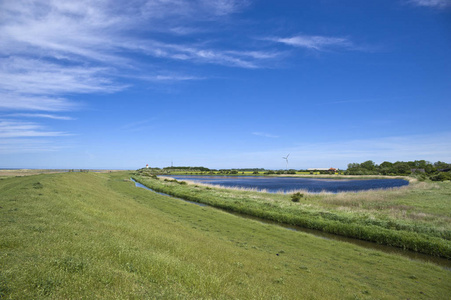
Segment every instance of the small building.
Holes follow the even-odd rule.
[[[149,166],[150,165],[146,164],[146,168],[149,168]]]

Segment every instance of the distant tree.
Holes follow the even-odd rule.
[[[393,168],[395,172],[395,174],[402,175],[406,175],[411,173],[411,166],[406,162],[404,162],[398,161],[394,163]]]
[[[378,166],[378,170],[380,174],[387,175],[391,174],[395,172],[393,168],[393,163],[385,161]]]
[[[369,161],[366,161],[360,164],[360,166],[361,168],[366,170],[369,171],[375,171],[376,169],[376,164],[371,160],[367,160]]]
[[[379,168],[392,168],[393,164],[393,163],[386,161],[385,161],[379,165]]]
[[[349,163],[347,169],[349,170],[360,169],[360,164],[358,163]]]
[[[451,165],[447,163],[439,161],[438,161],[434,163],[434,167],[439,170],[440,169],[446,169],[451,168]]]

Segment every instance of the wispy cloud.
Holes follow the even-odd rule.
[[[41,125],[32,122],[28,122],[11,120],[0,120],[0,138],[13,138],[36,137],[47,137],[66,136],[70,134],[62,132],[51,131],[47,131],[45,127]]]
[[[0,88],[7,92],[19,94],[38,95],[57,95],[74,92],[81,93],[114,92],[121,90],[126,86],[113,84],[111,79],[107,77],[108,68],[104,68],[94,67],[86,68],[82,66],[66,66],[35,59],[15,58],[9,58],[5,59],[0,59]]]
[[[10,138],[8,139],[0,139],[0,154],[7,154],[30,153],[53,152],[58,151],[68,146],[57,145],[54,140],[45,139],[39,138]],[[6,162],[2,162],[3,164]]]
[[[58,120],[75,120],[74,118],[67,116],[63,116],[48,114],[30,113],[16,113],[14,114],[8,114],[7,117],[17,117],[36,118],[44,118]]]
[[[287,45],[309,49],[317,50],[319,51],[334,47],[339,48],[352,48],[353,46],[352,42],[349,39],[341,37],[311,36],[313,35],[296,35],[298,36],[288,37],[283,38],[281,37],[271,37],[266,39],[276,42],[282,43]]]
[[[275,135],[262,132],[252,132],[253,135],[264,137],[271,138],[279,138],[279,136]]]
[[[204,79],[204,77],[185,74],[169,69],[168,65],[161,62],[161,58],[186,62],[212,64],[244,68],[256,68],[266,61],[274,58],[278,53],[268,53],[253,49],[226,49],[202,43],[192,42],[192,39],[181,39],[153,38],[151,33],[166,31],[169,35],[175,30],[177,35],[189,35],[197,32],[191,28],[199,27],[200,22],[211,22],[242,10],[248,5],[249,1],[225,0],[199,0],[191,1],[169,0],[136,0],[131,6],[128,2],[80,0],[75,2],[59,1],[33,0],[27,2],[13,1],[4,1],[0,3],[2,14],[0,21],[0,53],[3,57],[0,61],[0,92],[7,94],[9,99],[15,99],[14,104],[7,100],[0,104],[1,109],[46,110],[53,111],[72,108],[71,103],[64,95],[86,93],[113,93],[124,89],[129,86],[118,82],[117,78],[127,76],[146,76],[155,81],[171,82]],[[162,74],[147,75],[150,66],[134,58],[134,53],[158,59],[151,68],[162,70]],[[42,108],[32,103],[40,103],[44,96],[47,100]]]
[[[40,111],[53,111],[51,112],[72,110],[80,107],[80,105],[72,102],[65,98],[59,97],[52,97],[37,95],[24,95],[20,93],[6,93],[6,92],[1,95],[0,108],[2,110],[17,110]]]
[[[409,3],[419,6],[429,7],[443,9],[441,8],[451,7],[451,0],[410,0]]]
[[[233,50],[213,48],[202,44],[188,43],[180,44],[168,43],[152,40],[133,42],[126,42],[124,46],[131,51],[140,52],[152,57],[161,58],[167,58],[173,60],[184,61],[193,63],[214,64],[232,67],[249,68],[258,68],[266,65],[267,61],[279,57],[281,53],[274,51],[246,50]]]
[[[1,121],[0,137],[19,137],[34,139],[39,136],[65,136],[63,132],[48,129],[40,124],[28,122],[23,118],[66,120],[70,118],[44,112],[70,112],[83,106],[73,99],[79,94],[115,93],[129,88],[134,80],[142,80],[157,84],[161,83],[172,84],[183,81],[204,80],[205,76],[186,73],[187,67],[180,71],[180,64],[170,63],[175,61],[187,64],[210,64],[241,68],[258,68],[274,57],[276,53],[269,54],[244,44],[229,48],[208,38],[199,42],[198,34],[211,33],[222,28],[207,25],[227,21],[228,17],[243,10],[249,5],[249,1],[231,0],[136,0],[132,2],[108,0],[97,1],[83,0],[75,1],[31,0],[27,1],[0,1],[0,111],[16,111],[22,113],[13,115],[17,120]],[[38,114],[24,114],[31,111],[41,112]]]

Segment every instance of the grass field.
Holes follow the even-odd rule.
[[[0,299],[73,299],[77,298],[154,299],[448,299],[451,292],[451,272],[435,265],[362,248],[345,243],[318,238],[313,236],[237,217],[215,209],[187,203],[135,187],[127,172],[103,173],[63,173],[4,178],[0,180]],[[429,211],[439,210],[439,204],[430,204]],[[332,206],[339,204],[326,202]]]
[[[409,186],[397,189],[335,194],[328,193],[314,194],[305,193],[303,198],[297,203],[293,203],[289,194],[277,194],[265,193],[249,190],[218,188],[193,182],[185,186],[174,180],[158,180],[150,177],[137,175],[133,177],[143,184],[155,190],[189,200],[204,203],[227,210],[246,214],[282,223],[290,224],[340,235],[397,247],[427,254],[451,259],[451,186],[449,182],[440,183],[412,182]]]

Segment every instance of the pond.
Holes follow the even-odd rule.
[[[289,192],[295,190],[303,190],[314,193],[318,193],[323,191],[335,193],[342,192],[351,192],[368,190],[373,189],[385,189],[404,186],[409,184],[408,180],[398,179],[371,179],[367,180],[345,179],[326,179],[290,177],[233,176],[209,176],[187,175],[171,175],[171,177],[180,180],[188,180],[203,183],[227,187],[250,188],[260,190],[265,190],[272,193],[281,192]]]

